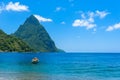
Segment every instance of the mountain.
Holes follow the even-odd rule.
[[[41,52],[57,52],[58,50],[56,47],[54,42],[49,35],[45,29],[39,22],[34,15],[31,15],[31,16],[27,18],[23,25],[20,25],[20,27],[18,29],[13,35],[17,37],[22,39],[23,40],[31,47],[36,51]]]
[[[0,52],[30,52],[34,50],[31,48],[24,42],[22,40],[10,35],[8,35],[1,30],[0,31]]]

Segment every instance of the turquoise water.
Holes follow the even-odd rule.
[[[32,53],[26,54],[28,53],[0,53],[0,80],[120,80],[120,54],[106,53],[67,53],[35,53],[37,54]],[[33,57],[38,57],[40,60],[41,61],[37,64],[32,64],[31,61]]]

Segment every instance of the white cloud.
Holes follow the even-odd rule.
[[[8,11],[11,11],[9,10],[14,11],[28,11],[28,6],[20,4],[20,2],[14,2],[16,3],[10,2],[6,5],[5,9]]]
[[[82,13],[81,16],[84,20],[86,17],[84,13]]]
[[[41,17],[43,16],[38,15],[34,15],[39,21],[40,22],[52,22],[52,19]]]
[[[60,23],[62,24],[67,24],[64,22],[64,21]]]
[[[107,31],[111,31],[115,29],[111,26],[110,26],[105,30]]]
[[[84,20],[76,19],[72,25],[72,26],[76,27],[80,26],[78,27],[86,27],[86,29],[90,29],[95,27],[97,25],[93,23],[92,23],[87,20]]]
[[[110,26],[105,30],[107,31],[111,31],[115,30],[120,29],[120,23],[116,23],[118,24],[115,24],[111,26]]]
[[[78,12],[81,14],[81,18],[79,19],[74,20],[73,24],[71,25],[74,27],[86,27],[86,29],[91,29],[97,26],[97,24],[95,22],[95,18],[97,17],[101,18],[105,18],[109,13],[104,11],[100,11],[96,10],[98,11],[92,12],[83,13],[82,11]],[[94,29],[94,31],[95,31],[95,30]]]
[[[90,22],[94,22],[94,18],[92,17],[91,17],[87,20]]]
[[[63,8],[59,7],[56,7],[56,10],[54,11],[58,11],[57,12],[61,10]]]
[[[91,18],[95,17],[96,15],[96,13],[92,12],[87,12],[88,16]]]
[[[20,4],[20,2],[14,2],[16,3],[10,2],[6,5],[3,3],[2,4],[0,7],[0,12],[5,11],[15,11],[20,12],[25,11],[29,11],[28,8],[28,6]]]
[[[94,12],[88,12],[88,21],[90,22],[94,22],[94,18],[95,16]]]
[[[104,18],[105,17],[109,14],[111,13],[104,11],[98,11],[97,9],[96,14],[96,15],[100,17],[100,18]]]
[[[65,11],[65,8],[61,7],[56,7],[55,12],[64,11]]]

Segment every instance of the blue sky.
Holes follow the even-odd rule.
[[[119,37],[120,31],[120,10],[119,5],[120,1],[118,0],[69,0],[1,0],[0,3],[0,28],[4,31],[9,34],[13,33],[18,29],[19,25],[23,24],[26,18],[30,16],[32,14],[36,17],[45,28],[48,32],[52,38],[54,40],[57,47],[64,50],[68,52],[120,52],[120,35]]]

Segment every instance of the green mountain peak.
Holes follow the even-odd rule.
[[[27,24],[25,23],[29,24],[28,23],[34,25],[39,25],[40,24],[37,18],[33,15],[31,15],[31,16],[27,18],[24,24]]]
[[[23,25],[22,24],[14,34],[16,37],[20,38],[26,42],[31,47],[35,50],[39,52],[57,52],[58,50],[56,47],[54,42],[49,35],[45,29],[39,22],[34,15],[31,15],[31,16],[27,18]]]

